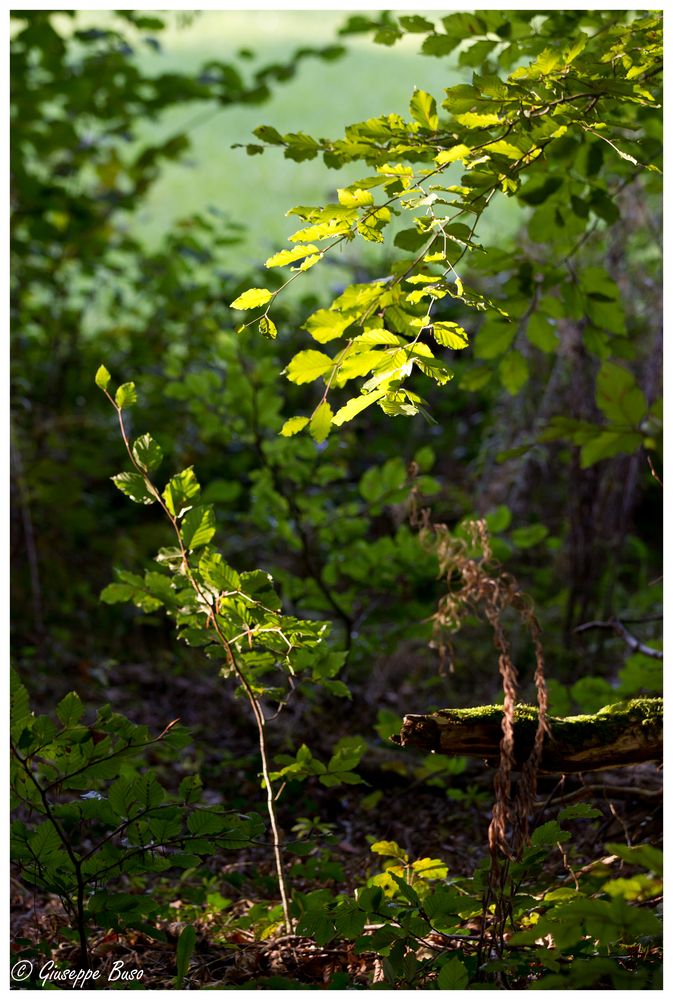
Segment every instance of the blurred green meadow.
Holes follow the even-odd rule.
[[[284,159],[282,150],[273,148],[253,157],[233,144],[255,142],[252,130],[260,124],[271,124],[281,132],[300,131],[323,137],[339,137],[347,124],[394,111],[406,116],[414,87],[429,91],[441,104],[444,88],[471,78],[471,69],[458,66],[456,56],[440,59],[419,55],[420,40],[411,34],[392,47],[373,44],[368,36],[336,36],[349,15],[347,11],[209,11],[168,16],[169,29],[162,34],[161,51],[155,51],[140,38],[136,55],[146,72],[195,71],[211,58],[234,63],[247,75],[270,63],[286,61],[296,49],[305,46],[320,47],[342,42],[348,51],[332,63],[310,58],[302,62],[294,79],[273,85],[273,98],[262,105],[225,107],[192,105],[163,116],[143,139],[163,137],[187,129],[193,147],[178,163],[167,164],[136,216],[128,222],[133,231],[151,246],[180,218],[212,208],[246,227],[247,233],[230,261],[231,270],[245,272],[284,245],[287,236],[298,227],[296,218],[285,218],[292,205],[324,202],[336,188],[370,172],[364,163],[336,173],[325,166],[320,158],[302,163]],[[497,221],[491,217],[490,226],[511,229],[519,218],[515,205],[502,197]],[[378,246],[345,247],[344,257],[372,262],[381,252]],[[328,278],[315,269],[308,284],[317,289]],[[81,14],[100,24],[100,11]]]

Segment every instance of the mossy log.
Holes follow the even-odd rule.
[[[550,733],[545,739],[539,770],[548,773],[567,773],[599,770],[661,759],[663,750],[663,701],[659,698],[641,698],[604,707],[594,715],[581,715],[562,718],[548,717]],[[503,712],[502,706],[483,706],[469,709],[444,709],[432,714],[405,716],[400,735],[392,740],[404,747],[413,747],[448,755],[478,756],[494,766],[499,760]],[[538,723],[538,707],[517,705],[515,719],[515,763],[519,769],[530,756]]]

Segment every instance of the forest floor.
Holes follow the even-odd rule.
[[[197,929],[196,946],[183,987],[239,989],[253,983],[254,988],[368,988],[381,972],[376,954],[356,954],[351,943],[337,941],[321,947],[309,939],[291,934],[264,919],[276,896],[271,847],[258,846],[209,862],[183,879],[160,878],[152,887],[153,898],[162,900],[164,916],[157,927],[161,941],[135,930],[97,932],[91,938],[92,960],[104,982],[115,966],[143,970],[142,989],[174,988],[176,972],[176,941],[187,921]],[[453,877],[470,875],[487,852],[487,833],[491,812],[493,770],[475,760],[449,782],[456,798],[447,797],[447,781],[426,775],[417,756],[373,735],[359,770],[367,785],[326,788],[316,782],[288,788],[278,801],[280,820],[287,837],[299,817],[319,818],[319,831],[308,856],[288,861],[291,885],[303,893],[322,888],[349,894],[379,869],[381,859],[369,853],[372,841],[396,841],[411,857],[440,857]],[[244,707],[206,667],[198,677],[136,662],[108,668],[110,686],[103,692],[112,707],[158,732],[178,714],[195,735],[193,753],[187,748],[178,774],[162,773],[162,780],[177,784],[187,770],[198,763],[208,795],[239,810],[261,808],[254,730]],[[590,801],[602,816],[591,824],[581,820],[569,823],[573,835],[571,865],[561,849],[549,860],[549,879],[565,878],[609,852],[605,845],[613,841],[661,846],[661,772],[654,763],[591,775],[574,775],[563,782],[551,775],[539,779],[537,825],[555,817],[561,805],[579,800]],[[17,953],[29,943],[43,947],[45,958],[76,967],[78,949],[67,933],[68,920],[59,901],[13,881],[11,897],[12,936]],[[297,729],[308,726],[327,749],[343,733],[328,730],[327,716],[316,706],[304,707],[308,720],[297,707],[278,720],[279,751],[284,731],[291,746]],[[75,686],[90,704],[98,685],[89,674],[91,664],[82,664],[77,682],[53,673],[41,693],[48,704]],[[479,929],[476,924],[464,930],[473,936]]]

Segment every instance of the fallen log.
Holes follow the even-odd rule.
[[[562,718],[548,717],[550,734],[545,738],[539,770],[546,773],[568,773],[606,769],[661,759],[663,752],[663,700],[659,698],[639,698],[607,706],[593,715],[581,715]],[[428,715],[405,715],[400,735],[392,738],[398,745],[449,755],[481,757],[490,765],[497,765],[499,759],[503,712],[502,706],[483,706],[469,709],[444,709]],[[531,754],[538,723],[538,708],[526,705],[517,705],[515,714],[514,737],[515,765],[519,770]]]

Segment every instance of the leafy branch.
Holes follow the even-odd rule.
[[[235,646],[237,637],[230,640],[224,633],[217,613],[213,613],[209,598],[195,573],[190,561],[190,553],[184,541],[179,519],[180,513],[171,508],[150,477],[148,465],[138,458],[138,450],[132,447],[126,429],[123,416],[124,405],[130,399],[136,398],[132,382],[120,387],[114,397],[108,392],[109,374],[102,365],[96,376],[96,382],[116,412],[121,435],[128,457],[137,473],[141,478],[149,495],[156,500],[172,528],[177,542],[180,559],[180,571],[186,578],[196,597],[200,612],[206,616],[208,626],[212,628],[221,647],[225,653],[227,661],[243,690],[250,706],[257,730],[263,781],[272,836],[274,858],[286,929],[289,934],[292,928],[280,832],[277,816],[274,791],[270,777],[269,758],[266,730],[266,718],[259,699],[252,685],[238,662]]]
[[[277,297],[292,282],[345,241],[360,235],[367,241],[383,242],[382,231],[395,214],[425,206],[427,214],[415,217],[415,228],[397,235],[395,243],[404,249],[418,250],[411,259],[395,262],[392,275],[367,286],[349,286],[329,307],[311,315],[304,326],[319,344],[346,337],[334,357],[312,350],[298,352],[286,369],[287,378],[299,384],[324,379],[323,391],[310,416],[289,418],[281,432],[288,437],[306,428],[318,443],[325,440],[333,426],[341,426],[374,402],[389,415],[427,414],[420,397],[403,386],[415,367],[442,386],[454,373],[419,337],[427,330],[438,345],[458,351],[468,345],[468,334],[454,322],[432,323],[432,312],[446,295],[476,310],[494,310],[508,321],[508,310],[474,289],[466,289],[457,268],[469,250],[478,249],[472,241],[478,225],[497,190],[528,203],[522,175],[539,173],[542,161],[549,172],[546,149],[574,137],[607,142],[623,161],[656,171],[656,164],[643,164],[609,137],[609,113],[621,104],[656,108],[656,99],[639,81],[658,70],[656,34],[646,18],[618,37],[614,25],[568,47],[519,42],[536,57],[513,71],[503,82],[494,76],[448,89],[444,106],[451,120],[441,127],[435,99],[418,89],[410,100],[411,122],[393,114],[347,127],[344,140],[318,140],[300,133],[283,136],[270,126],[261,126],[254,132],[266,145],[285,147],[285,155],[298,160],[314,158],[321,151],[329,167],[363,159],[376,167],[377,175],[363,178],[338,191],[339,204],[290,210],[310,224],[289,237],[290,242],[330,240],[321,250],[311,241],[277,253],[266,261],[267,268],[292,265],[294,273],[275,291],[257,287],[242,292],[230,306],[244,311],[266,306],[263,313],[235,328],[239,332],[257,322],[266,336],[278,334],[269,313]],[[368,376],[359,393],[334,414],[328,401],[331,391],[360,376]],[[428,183],[461,161],[466,169],[460,185]],[[630,69],[643,34],[647,42],[643,64]],[[382,185],[387,197],[377,204],[370,191]],[[605,82],[604,63],[610,58],[615,79]],[[439,217],[434,203],[448,204],[453,210]],[[432,158],[435,166],[416,170],[412,164]],[[606,122],[599,121],[598,109],[606,110]],[[404,281],[414,285],[412,292],[402,289]],[[447,280],[449,274],[455,275],[455,290]],[[458,221],[473,215],[469,227]],[[563,177],[552,180],[556,188],[564,183]],[[422,314],[416,307],[429,297]],[[441,274],[432,271],[435,263],[441,263]],[[424,20],[422,24],[411,30],[426,31]]]

